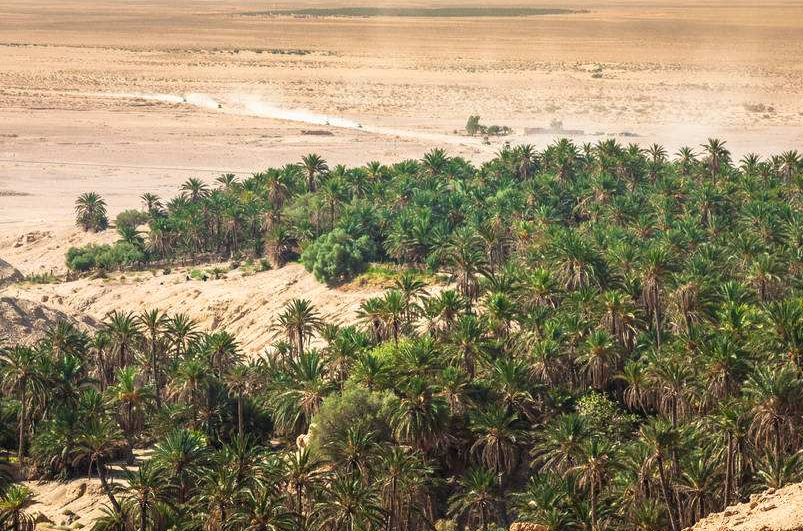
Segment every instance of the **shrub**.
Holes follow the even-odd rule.
[[[579,415],[585,418],[588,423],[595,431],[606,434],[613,438],[620,438],[625,436],[633,430],[637,423],[637,418],[621,410],[612,400],[602,393],[592,391],[578,399],[576,408]]]
[[[481,116],[477,115],[471,115],[468,120],[465,129],[468,135],[474,136],[480,132],[481,126],[479,122]]]
[[[346,434],[349,428],[361,429],[365,432],[373,432],[374,440],[378,442],[389,441],[391,432],[387,422],[388,412],[394,400],[391,393],[373,392],[359,385],[350,384],[345,387],[341,393],[330,395],[324,399],[318,412],[313,418],[312,443],[326,454],[333,443],[340,442],[347,440]]]
[[[69,269],[73,271],[85,272],[94,269],[96,265],[97,256],[110,246],[104,245],[96,245],[90,244],[83,247],[71,247],[68,251],[66,257],[66,264]]]
[[[101,268],[107,271],[145,261],[145,254],[140,248],[130,242],[122,241],[118,241],[114,245],[110,246],[98,255],[96,259],[97,267]]]
[[[115,224],[118,230],[123,227],[128,227],[135,230],[137,227],[146,223],[150,220],[150,216],[147,212],[131,209],[120,212],[115,219]]]
[[[48,284],[58,282],[58,278],[50,272],[44,272],[46,273],[31,274],[25,277],[25,281],[35,284]]]
[[[147,256],[140,248],[129,242],[119,241],[112,245],[98,245],[90,244],[84,247],[73,247],[68,250],[66,257],[66,266],[73,271],[84,272],[96,269],[101,269],[107,271],[145,261]]]
[[[355,239],[344,230],[336,229],[331,232],[322,236],[306,248],[302,254],[302,262],[307,270],[312,272],[318,281],[327,282],[345,279],[364,270],[368,262],[374,255],[373,245],[369,237],[365,236]]]

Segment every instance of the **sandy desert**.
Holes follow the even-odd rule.
[[[72,198],[91,189],[104,195],[112,213],[134,205],[144,190],[170,195],[189,175],[212,179],[223,171],[249,173],[317,151],[333,164],[416,158],[436,144],[478,162],[491,157],[504,141],[545,146],[555,135],[524,135],[524,128],[547,127],[553,119],[585,134],[572,136],[574,142],[594,142],[609,134],[625,142],[662,143],[673,153],[682,143],[702,142],[710,136],[725,138],[734,154],[776,152],[800,146],[803,136],[803,5],[799,2],[606,2],[579,0],[573,4],[551,2],[577,13],[519,17],[307,17],[271,14],[261,2],[128,2],[8,0],[0,8],[0,221],[4,234],[71,226]],[[480,114],[484,121],[511,126],[515,135],[486,144],[453,133],[463,127],[469,114]],[[321,5],[310,1],[270,4],[270,10]],[[304,134],[317,129],[331,131],[331,137]]]

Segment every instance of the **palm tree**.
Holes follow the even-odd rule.
[[[726,142],[712,138],[707,141],[707,143],[702,145],[703,150],[707,153],[707,159],[706,161],[712,178],[716,179],[719,175],[723,165],[728,164],[730,160],[730,152],[724,147]]]
[[[474,315],[463,315],[457,320],[453,330],[447,340],[447,351],[455,361],[461,364],[471,379],[475,378],[477,361],[481,358],[488,342],[486,336],[486,328],[484,320]]]
[[[761,490],[772,489],[779,489],[794,483],[800,482],[803,477],[803,454],[799,451],[788,456],[779,458],[772,452],[765,452],[762,458],[758,459],[756,465],[756,487]]]
[[[297,435],[304,432],[326,396],[330,393],[334,386],[328,377],[325,362],[317,350],[302,353],[299,357],[290,360],[287,369],[278,373],[270,387],[269,402],[274,411],[273,415],[277,428],[287,434]]]
[[[100,232],[106,229],[108,225],[108,221],[105,201],[96,192],[87,192],[79,196],[75,202],[76,222],[84,231]]]
[[[142,386],[140,379],[140,375],[135,367],[129,366],[118,370],[116,374],[116,383],[108,389],[112,405],[118,410],[118,421],[125,435],[128,452],[128,463],[133,465],[134,459],[133,448],[135,439],[143,427],[147,409],[154,397],[152,390],[149,386]]]
[[[423,509],[418,501],[423,488],[430,479],[433,473],[432,467],[426,463],[422,455],[418,452],[412,451],[408,447],[390,446],[381,451],[377,465],[380,472],[380,488],[387,519],[386,528],[391,531],[410,528],[408,515],[412,512],[419,512]]]
[[[284,311],[278,316],[278,322],[272,325],[277,334],[285,334],[289,342],[293,347],[295,354],[300,357],[304,352],[304,347],[312,334],[316,330],[323,324],[323,322],[318,312],[309,300],[305,299],[294,299],[285,305]]]
[[[169,475],[170,480],[178,491],[178,502],[182,504],[187,502],[191,480],[195,477],[195,472],[206,463],[208,456],[207,444],[199,433],[183,429],[177,429],[167,434],[164,439],[155,445],[153,455],[154,462]]]
[[[596,438],[592,438],[583,445],[581,449],[579,462],[569,470],[577,473],[579,486],[588,488],[590,493],[591,513],[591,529],[598,529],[598,501],[599,495],[615,466],[615,451],[610,445]]]
[[[490,524],[494,522],[500,498],[497,491],[495,474],[490,470],[482,468],[470,468],[459,481],[458,491],[449,498],[449,514],[461,519],[465,518],[469,527],[479,526],[482,531],[487,531]]]
[[[381,508],[379,497],[372,485],[366,484],[357,477],[336,475],[327,485],[327,497],[316,505],[318,523],[325,528],[349,531],[357,531],[379,529],[384,519]]]
[[[185,193],[186,193],[189,199],[192,203],[196,203],[210,196],[208,185],[199,179],[195,178],[189,178],[186,182],[181,185],[180,190]]]
[[[203,336],[200,342],[199,347],[207,358],[209,366],[211,367],[218,378],[221,378],[225,372],[240,361],[242,356],[239,345],[235,337],[226,331],[219,331]]]
[[[401,397],[395,405],[390,415],[390,422],[394,435],[398,441],[411,444],[425,453],[434,447],[441,439],[448,420],[448,406],[442,398],[434,393],[434,389],[426,381],[419,377],[413,377],[406,384]]]
[[[162,353],[164,346],[162,339],[162,334],[165,333],[168,317],[158,309],[145,311],[137,317],[146,346],[146,351],[148,362],[150,365],[150,380],[154,391],[154,395],[157,408],[161,406],[161,391],[162,381],[161,377]]]
[[[696,156],[692,148],[685,146],[680,148],[676,155],[676,161],[680,168],[680,172],[683,177],[689,177],[697,161]]]
[[[239,364],[229,369],[225,376],[225,381],[231,395],[236,399],[237,405],[238,435],[241,439],[245,437],[245,417],[244,406],[246,393],[248,393],[253,385],[255,376],[255,367],[252,365],[247,365]]]
[[[212,376],[205,361],[197,357],[184,359],[177,367],[168,385],[167,394],[167,399],[182,401],[192,406],[194,417],[194,424],[198,425],[199,419],[198,415],[204,404],[204,400],[208,399],[210,383]]]
[[[488,265],[486,257],[482,250],[479,239],[476,233],[463,231],[456,234],[454,239],[447,252],[447,259],[452,277],[452,281],[456,282],[462,295],[473,302],[479,297],[480,291],[479,277],[488,273]]]
[[[235,514],[235,520],[243,531],[293,531],[296,527],[296,520],[293,514],[275,499],[270,489],[264,488],[246,490],[243,500],[246,509]]]
[[[138,320],[134,314],[129,312],[127,313],[115,310],[108,316],[106,326],[106,332],[109,338],[111,354],[116,355],[118,368],[126,367],[132,360],[132,354],[136,343],[141,337]]]
[[[580,364],[589,382],[597,389],[602,390],[607,386],[611,372],[618,366],[619,361],[619,357],[611,335],[605,330],[600,329],[591,333],[587,339],[577,360]]]
[[[302,158],[302,162],[301,165],[306,173],[306,183],[308,192],[316,192],[318,181],[320,180],[321,176],[327,173],[329,169],[325,160],[315,153],[310,153]]]
[[[786,437],[793,434],[799,425],[798,417],[801,403],[803,384],[796,369],[788,365],[774,366],[759,365],[755,367],[745,383],[744,392],[752,404],[753,421],[751,429],[756,439],[772,445],[776,461],[781,462]]]
[[[660,349],[661,339],[661,322],[663,302],[661,297],[664,278],[673,268],[672,258],[668,250],[662,247],[652,247],[645,253],[642,268],[642,281],[643,287],[642,296],[645,307],[653,319],[653,324],[656,340],[656,346]]]
[[[492,406],[487,409],[479,412],[472,416],[469,426],[476,439],[470,450],[477,454],[482,465],[499,474],[509,474],[517,464],[519,448],[526,435],[516,413],[509,413],[503,408],[496,406]]]
[[[635,308],[632,302],[627,295],[619,291],[606,291],[603,295],[604,312],[601,320],[601,324],[606,327],[608,331],[619,343],[620,347],[628,351],[632,351],[635,345],[635,338],[637,334],[637,327],[638,321]]]
[[[179,313],[168,319],[165,325],[165,333],[169,343],[172,348],[174,361],[185,355],[190,345],[198,336],[196,329],[196,323],[186,314]]]
[[[795,174],[801,170],[801,162],[802,160],[800,154],[795,150],[790,150],[781,154],[781,159],[782,163],[781,168],[781,172],[784,178],[787,182],[791,182]]]
[[[326,449],[328,455],[339,470],[348,475],[354,475],[364,478],[370,477],[370,470],[374,455],[378,447],[376,440],[376,433],[360,424],[346,428],[345,435],[342,439],[336,439],[329,442]]]
[[[580,459],[583,446],[590,435],[590,430],[584,417],[572,413],[559,416],[545,426],[533,451],[535,457],[534,464],[544,469],[562,474],[574,467]]]
[[[639,433],[641,438],[651,451],[649,462],[655,464],[658,470],[661,491],[669,518],[671,531],[679,531],[678,522],[673,508],[674,504],[670,493],[670,489],[665,462],[666,456],[672,454],[679,444],[679,431],[663,419],[655,419],[642,426]]]
[[[26,443],[25,438],[29,425],[29,412],[32,401],[42,396],[45,391],[45,382],[38,370],[40,361],[38,353],[29,347],[19,346],[5,350],[0,348],[0,387],[7,396],[15,396],[20,405],[18,417],[18,459],[21,464],[25,455]]]
[[[152,219],[160,216],[163,212],[163,205],[160,198],[156,194],[150,193],[144,193],[140,197],[146,210]]]
[[[32,492],[25,486],[15,484],[8,488],[0,497],[0,524],[2,524],[12,531],[33,531],[35,524],[33,517],[25,511],[25,508],[31,504],[33,500]]]
[[[239,486],[236,475],[233,470],[228,467],[222,466],[205,473],[200,476],[198,493],[194,500],[200,510],[200,515],[204,522],[204,529],[224,529],[230,521],[231,514],[239,505],[245,490]]]
[[[713,499],[718,492],[718,488],[721,478],[718,461],[709,449],[703,449],[688,460],[683,469],[680,481],[679,490],[686,495],[687,514],[686,522],[695,522],[707,515],[713,507]]]
[[[425,154],[421,162],[425,172],[432,176],[442,174],[446,169],[449,163],[449,158],[444,150],[440,148],[434,148]]]
[[[136,504],[139,511],[139,531],[147,531],[148,523],[154,521],[154,512],[159,510],[160,503],[165,499],[167,486],[163,479],[163,473],[153,461],[145,461],[133,471],[125,470],[126,484],[126,500]],[[152,522],[152,529],[156,527]]]
[[[297,520],[296,524],[298,531],[305,531],[307,516],[305,509],[305,500],[324,478],[324,473],[322,469],[322,463],[317,456],[310,448],[306,447],[289,454],[285,461],[285,475],[288,486],[294,497],[294,507]]]
[[[391,290],[386,292],[384,297],[381,300],[381,304],[379,310],[379,316],[384,325],[385,329],[390,331],[394,342],[398,344],[399,338],[404,320],[407,310],[404,300],[404,295],[399,290]]]
[[[116,423],[107,418],[89,418],[78,435],[74,451],[73,462],[74,466],[80,462],[88,462],[87,475],[91,477],[93,464],[96,468],[103,489],[116,513],[121,514],[123,510],[115,495],[113,487],[109,484],[107,462],[121,446],[123,437]]]

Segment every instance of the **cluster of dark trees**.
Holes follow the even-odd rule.
[[[6,345],[2,351],[1,446],[14,453],[31,474],[47,478],[97,474],[106,485],[110,510],[98,524],[101,529],[365,530],[496,529],[520,519],[551,530],[679,530],[753,492],[801,480],[803,415],[803,167],[796,151],[763,160],[752,154],[735,163],[722,142],[710,140],[698,155],[686,147],[672,158],[658,145],[646,150],[609,141],[578,147],[564,139],[539,152],[527,146],[506,149],[478,168],[435,149],[419,161],[329,170],[321,161],[269,171],[241,181],[225,176],[215,188],[191,180],[181,196],[165,204],[149,195],[150,233],[140,236],[142,251],[162,258],[200,251],[265,253],[279,263],[325,242],[374,252],[371,258],[449,273],[452,283],[446,287],[426,286],[415,273],[401,274],[383,296],[365,301],[353,321],[337,326],[322,318],[313,301],[293,300],[269,328],[277,343],[257,359],[245,354],[226,331],[202,332],[184,315],[113,313],[101,329],[90,334],[61,323],[34,346]],[[0,518],[24,517],[24,488],[6,487]],[[111,481],[108,463],[114,459],[133,461],[138,449],[152,449],[123,481]]]

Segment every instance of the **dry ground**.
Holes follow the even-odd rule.
[[[640,137],[619,137],[624,142],[663,142],[673,151],[682,144],[697,145],[712,135],[724,137],[735,152],[774,152],[803,145],[803,6],[800,2],[688,1],[550,2],[563,7],[587,9],[588,13],[514,18],[303,18],[247,14],[265,9],[264,1],[103,2],[99,0],[5,0],[0,7],[0,230],[64,227],[70,223],[72,201],[81,191],[96,190],[106,197],[113,212],[138,203],[137,197],[146,190],[168,195],[188,176],[212,177],[224,170],[248,172],[293,160],[314,149],[332,162],[359,163],[417,157],[436,144],[480,162],[500,148],[501,139],[490,147],[453,134],[472,112],[481,114],[484,122],[511,125],[518,133],[509,140],[544,145],[553,139],[547,135],[523,137],[523,129],[562,119],[566,127],[587,132],[575,141],[597,141],[601,134],[635,133]],[[328,5],[318,1],[288,2],[270,2],[272,8]],[[506,6],[501,0],[438,3]],[[304,136],[304,129],[329,129],[335,136]],[[362,125],[362,129],[326,126],[331,125]],[[756,113],[758,103],[772,109]],[[284,53],[301,49],[306,55]]]

